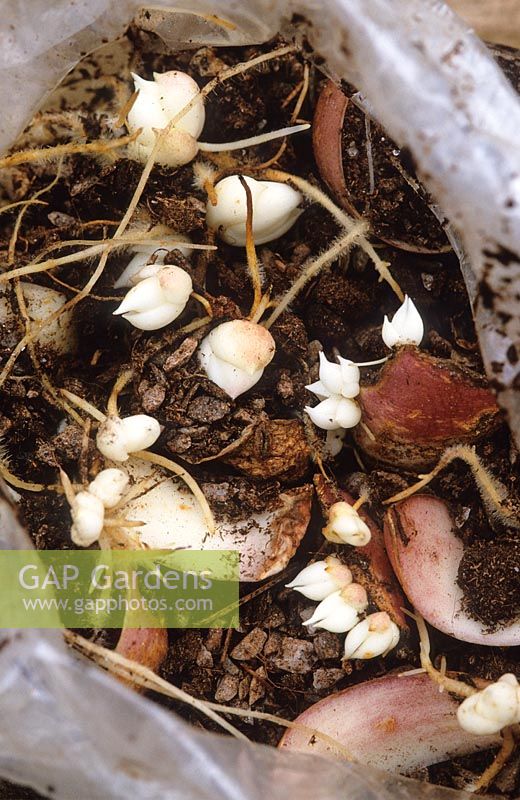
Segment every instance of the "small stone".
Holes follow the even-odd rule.
[[[145,391],[142,397],[142,405],[144,412],[150,414],[158,410],[164,401],[166,394],[166,390],[164,386],[157,384],[155,384]]]
[[[168,356],[163,366],[164,372],[170,372],[177,368],[181,367],[189,361],[198,346],[198,341],[193,337],[187,337],[182,343],[177,350]]]
[[[191,436],[187,433],[182,431],[178,431],[167,442],[167,446],[170,451],[174,453],[181,453],[185,452],[190,449],[192,442]]]
[[[345,672],[338,668],[329,668],[331,669],[318,668],[313,675],[313,688],[317,691],[323,691],[332,688],[340,680],[345,676]]]
[[[283,636],[281,643],[281,652],[271,658],[271,663],[274,668],[297,674],[304,674],[310,672],[314,665],[316,658],[312,642]]]
[[[215,700],[218,702],[228,702],[234,698],[237,695],[239,683],[238,677],[232,675],[226,674],[220,680],[215,693]]]
[[[263,624],[270,629],[279,627],[285,623],[285,616],[281,609],[277,605],[272,605],[267,612],[263,620]]]
[[[187,408],[187,414],[190,418],[199,422],[205,423],[218,421],[228,414],[231,408],[230,404],[217,398],[206,396],[201,396],[192,401]]]
[[[295,392],[294,385],[288,370],[282,370],[276,387],[277,392],[280,397],[284,400],[289,400],[294,398]]]
[[[226,657],[222,664],[225,671],[229,674],[234,675],[238,675],[240,672],[239,668],[231,661],[229,657]]]
[[[265,684],[267,676],[267,673],[264,667],[260,667],[255,673],[251,680],[248,700],[250,708],[256,702],[264,697],[266,693],[266,689]]]
[[[281,634],[275,632],[270,635],[265,645],[263,653],[267,657],[272,655],[278,652],[281,648],[282,638]]]
[[[302,622],[305,622],[312,617],[316,607],[315,605],[307,605],[302,608],[299,613],[300,618]],[[308,630],[311,632],[317,630],[311,625]]]
[[[335,634],[327,631],[322,631],[316,635],[313,641],[315,651],[318,658],[322,660],[332,659],[336,659],[340,657],[341,649],[339,637]]]
[[[246,676],[239,682],[238,695],[239,701],[243,701],[247,697],[249,693],[250,683],[250,677]]]
[[[66,460],[74,461],[80,457],[83,445],[83,430],[76,425],[71,424],[66,426],[63,430],[52,439],[52,444],[57,454]]]
[[[197,655],[196,662],[198,666],[208,668],[213,668],[213,657],[210,651],[203,645],[202,646]]]
[[[76,225],[77,221],[75,218],[70,215],[63,212],[57,211],[51,211],[47,216],[52,225],[58,228],[63,228],[72,226]]]
[[[196,51],[190,60],[190,67],[197,70],[201,77],[212,77],[217,75],[227,67],[226,63],[216,56],[214,48],[204,47]]]
[[[222,642],[223,632],[222,628],[213,628],[215,629],[210,629],[207,635],[205,643],[205,647],[212,653],[216,652],[220,647]]]
[[[261,628],[254,628],[239,642],[231,652],[231,657],[236,660],[249,660],[256,657],[259,654],[267,640],[267,634]]]

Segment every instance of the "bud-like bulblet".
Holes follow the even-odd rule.
[[[409,344],[420,345],[424,334],[424,325],[421,317],[413,301],[406,295],[404,301],[396,313],[391,322],[385,314],[382,332],[382,337],[384,342],[389,348]]]
[[[259,381],[265,368],[273,358],[275,351],[275,343],[269,331],[261,325],[245,320],[234,320],[222,324],[213,329],[200,344],[199,351],[199,360],[209,379],[219,386],[233,399],[248,390]]]
[[[144,266],[138,276],[142,279],[126,294],[118,308],[112,314],[120,315],[134,326],[142,330],[156,330],[174,321],[183,311],[188,301],[193,288],[191,278],[186,271],[175,265],[155,265]]]
[[[368,616],[348,632],[345,642],[345,659],[368,659],[386,654],[397,645],[400,635],[399,629],[386,612],[377,612]]]
[[[120,501],[129,481],[129,476],[125,471],[117,468],[110,468],[102,470],[88,486],[88,492],[98,498],[103,504],[104,508],[112,508]]]
[[[356,509],[348,503],[343,500],[332,505],[329,510],[327,525],[323,528],[322,533],[329,541],[342,544],[349,544],[355,546],[365,546],[371,540],[371,533],[369,527],[363,520]]]
[[[312,563],[303,569],[286,587],[299,592],[311,600],[320,601],[337,591],[346,587],[352,582],[352,575],[347,566],[334,556],[329,556],[325,560]]]
[[[139,93],[127,117],[127,126],[130,133],[135,133],[138,129],[142,129],[138,137],[129,147],[131,154],[140,161],[146,161],[150,155],[155,144],[156,138],[155,130],[163,130],[189,102],[193,101],[193,107],[168,131],[160,145],[157,154],[157,161],[167,166],[176,167],[191,162],[198,152],[198,139],[203,128],[205,120],[205,112],[203,100],[197,83],[186,73],[174,70],[161,74],[154,73],[153,81],[146,81],[137,75],[133,74],[135,88]]]
[[[331,632],[342,633],[349,631],[359,622],[359,614],[367,609],[368,601],[365,589],[358,584],[352,583],[343,589],[328,596],[317,606],[313,614],[303,625],[322,628]]]

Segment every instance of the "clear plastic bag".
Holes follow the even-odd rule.
[[[47,94],[84,53],[119,35],[136,13],[142,26],[155,31],[171,48],[201,44],[239,44],[265,40],[278,31],[289,31],[293,12],[308,18],[310,40],[325,57],[332,73],[349,79],[369,100],[369,107],[400,145],[409,147],[422,179],[450,221],[449,232],[459,255],[475,313],[485,363],[516,435],[520,430],[520,407],[517,388],[520,360],[513,357],[520,340],[520,149],[517,142],[520,119],[520,101],[483,46],[443,3],[432,0],[265,0],[184,0],[189,11],[173,11],[159,1],[144,15],[136,0],[4,0],[0,55],[2,117],[0,121],[0,146],[6,148],[15,138]],[[5,631],[0,633],[0,775],[61,800],[111,800],[116,798],[204,800],[217,797],[241,800],[288,797],[381,800],[464,798],[464,794],[389,775],[370,768],[286,752],[197,731],[144,697],[138,696],[89,663],[74,657],[63,645],[59,632]],[[28,539],[4,500],[0,506],[0,548],[28,547]],[[204,16],[218,14],[237,23],[233,31]]]

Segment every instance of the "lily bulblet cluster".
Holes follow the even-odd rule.
[[[355,546],[365,546],[371,540],[371,533],[369,527],[363,520],[356,509],[348,503],[343,500],[332,505],[329,510],[327,524],[322,530],[323,534],[329,541],[340,544],[347,544]]]
[[[71,539],[77,546],[88,547],[98,540],[103,530],[105,517],[105,510],[112,508],[119,502],[129,482],[129,478],[126,472],[117,468],[110,468],[102,471],[97,476],[89,485],[87,489],[76,494],[71,506],[71,514],[73,522],[71,529]]]
[[[399,628],[384,611],[372,614],[360,621],[360,617],[368,608],[368,598],[365,589],[360,585],[353,582],[351,571],[336,556],[329,556],[325,560],[312,563],[300,572],[287,587],[299,592],[310,599],[320,601],[310,618],[303,623],[306,626],[323,629],[337,633],[348,633],[345,643],[345,657],[364,659],[385,655],[396,645],[399,639]]]
[[[457,718],[462,728],[470,733],[478,735],[488,735],[497,733],[505,727],[520,723],[520,687],[516,678],[513,674],[505,674],[495,682],[467,698],[462,702],[457,711]]]
[[[181,110],[193,100],[193,105],[165,135],[158,148],[157,161],[166,166],[175,167],[188,163],[194,159],[199,149],[198,140],[205,123],[205,108],[197,83],[188,75],[179,71],[170,71],[162,74],[154,73],[152,82],[133,74],[135,89],[139,93],[127,117],[127,127],[131,134],[142,128],[141,133],[130,146],[131,153],[137,160],[146,161],[151,153],[156,141],[156,132],[165,129]]]
[[[278,238],[288,231],[303,211],[299,207],[303,199],[301,194],[286,184],[269,181],[259,181],[249,177],[244,178],[251,192],[253,210],[252,225],[255,244],[262,244]],[[247,200],[246,193],[238,175],[231,175],[215,184],[216,205],[208,200],[206,211],[206,220],[209,227],[217,231],[219,235],[227,244],[243,247],[246,243]]]
[[[304,410],[316,426],[327,431],[332,431],[354,427],[359,423],[361,416],[361,409],[353,398],[359,394],[360,388],[359,384],[360,376],[359,367],[352,361],[339,357],[339,364],[329,362],[323,352],[320,352],[319,380],[305,387],[322,401],[315,407],[306,406]]]
[[[162,265],[154,264],[143,267],[137,275],[138,283],[129,290],[113,314],[122,316],[135,327],[144,330],[154,330],[159,329],[171,323],[182,313],[193,290],[192,279],[186,271],[175,265]]]
[[[106,459],[119,462],[127,461],[130,454],[146,449],[153,445],[160,435],[161,429],[159,422],[151,416],[141,414],[122,418],[115,416],[109,416],[99,426],[96,438],[96,446]]]
[[[419,346],[424,335],[424,326],[423,321],[413,301],[406,294],[404,301],[398,310],[394,315],[391,322],[385,314],[382,330],[382,337],[385,344],[390,348],[396,347],[408,344]]]
[[[312,600],[321,601],[304,625],[328,630],[332,632],[341,633],[350,630],[359,620],[359,614],[365,610],[368,604],[367,594],[363,587],[353,582],[351,571],[336,556],[329,556],[325,560],[312,563],[303,569],[287,587],[295,590]]]
[[[223,323],[212,330],[202,341],[198,352],[199,360],[209,379],[219,386],[233,399],[248,390],[259,381],[265,368],[273,358],[275,351],[275,342],[267,329],[255,323],[245,320],[234,320]]]

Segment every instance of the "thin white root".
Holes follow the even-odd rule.
[[[254,323],[258,323],[265,312],[271,303],[270,299],[270,295],[267,293],[262,296],[260,301],[254,313],[250,318],[250,321]]]
[[[300,276],[285,295],[277,304],[274,310],[268,319],[263,325],[268,329],[270,328],[284,310],[293,302],[295,298],[308,281],[320,272],[320,270],[335,260],[362,237],[367,227],[365,222],[359,221],[353,225],[349,233],[337,239],[335,243],[330,248],[315,259],[308,262],[304,267]]]
[[[216,529],[214,517],[207,501],[202,491],[193,477],[183,468],[170,459],[146,450],[132,452],[132,456],[164,468],[184,481],[198,501],[203,512],[210,533],[214,533]],[[82,398],[62,388],[61,392],[72,402],[99,422],[104,422],[107,417],[94,406]],[[115,406],[117,411],[117,398],[120,390],[128,381],[132,371],[124,371],[119,378],[114,386],[109,403],[111,408]]]
[[[120,392],[126,387],[131,380],[133,375],[133,371],[130,369],[123,371],[118,377],[114,385],[108,401],[107,408],[108,416],[119,416],[118,409],[118,400]]]
[[[75,502],[75,494],[73,486],[68,476],[63,469],[60,468],[59,473],[61,482],[65,496],[67,501],[72,508]]]
[[[232,142],[220,143],[214,143],[198,142],[199,150],[203,152],[214,152],[233,151],[255,146],[277,139],[307,130],[311,127],[309,123],[291,126],[274,131],[261,134]]]
[[[37,483],[23,481],[16,476],[8,469],[4,463],[0,460],[0,477],[7,483],[15,488],[33,492],[40,492],[46,490],[55,490],[58,488],[54,485],[48,485]]]
[[[477,781],[470,785],[465,787],[465,792],[475,793],[487,789],[506,764],[513,752],[515,747],[515,740],[512,727],[507,727],[502,730],[502,744],[493,761],[486,769]]]
[[[91,416],[96,420],[101,423],[106,420],[106,415],[104,414],[92,404],[79,396],[65,389],[60,389],[61,394],[80,409]]]

